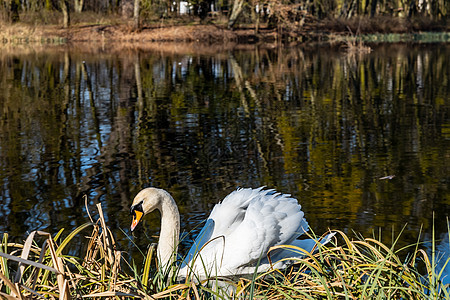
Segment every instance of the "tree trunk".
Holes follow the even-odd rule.
[[[371,5],[370,17],[374,17],[376,13],[377,4],[377,0],[372,0]]]
[[[255,32],[256,36],[259,32],[260,18],[260,11],[258,11],[256,17]]]
[[[255,3],[253,7],[251,9],[251,17],[252,21],[255,25],[254,30],[256,36],[258,34],[259,26],[259,18],[261,11],[261,6],[259,3]]]
[[[7,12],[8,16],[10,22],[13,23],[19,22],[20,18],[19,17],[19,1],[17,0],[13,0],[9,1],[9,8]],[[5,2],[6,5],[8,5],[8,2]]]
[[[135,30],[140,29],[140,0],[134,0],[134,8],[133,12],[134,28]]]
[[[74,0],[74,8],[75,12],[79,13],[82,12],[84,3],[84,0]]]
[[[63,14],[63,28],[68,28],[70,25],[70,14],[69,9],[68,0],[61,0],[60,3]]]
[[[357,5],[354,0],[352,2],[351,0],[348,11],[346,15],[346,18],[349,19],[353,16],[356,4]]]
[[[234,0],[232,10],[228,23],[228,28],[231,29],[235,24],[238,18],[242,11],[243,3],[244,5],[244,0]]]

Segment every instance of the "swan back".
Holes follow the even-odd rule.
[[[181,275],[187,275],[191,269],[197,274],[206,276],[210,271],[223,276],[250,273],[255,270],[255,265],[260,258],[266,255],[270,247],[285,244],[291,244],[295,239],[308,230],[308,226],[297,200],[286,194],[282,194],[272,190],[265,190],[261,187],[257,189],[238,189],[230,194],[214,207],[204,226],[188,253],[182,266]]]

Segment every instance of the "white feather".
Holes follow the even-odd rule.
[[[259,271],[265,271],[271,267],[267,255],[271,247],[281,245],[292,245],[301,247],[307,251],[311,251],[318,241],[312,240],[297,240],[297,238],[308,230],[308,224],[297,200],[289,195],[279,193],[274,190],[261,188],[254,189],[248,188],[235,190],[214,207],[203,228],[198,235],[183,262],[179,274],[179,279],[193,274],[201,278],[208,276],[230,276],[254,273],[257,267]],[[302,254],[280,249],[270,254],[273,262],[283,259],[294,258]],[[144,214],[156,208],[164,209],[164,205],[152,208],[145,202],[156,202],[138,194],[134,200],[133,204],[144,203]],[[275,268],[285,268],[288,263],[285,259],[282,263],[275,264]],[[167,244],[172,237],[165,237],[161,235],[160,239]],[[327,243],[334,234],[326,236],[321,244]],[[161,257],[171,257],[167,254],[160,254]],[[177,232],[177,230],[165,230],[165,232]],[[162,211],[162,217],[172,214],[166,214]],[[169,224],[169,222],[163,220],[162,224]],[[176,251],[176,243],[171,247]],[[164,195],[169,193],[158,193]]]

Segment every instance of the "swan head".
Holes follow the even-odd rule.
[[[147,188],[140,191],[135,197],[133,201],[132,205],[130,209],[130,213],[132,217],[131,231],[135,231],[134,230],[142,218],[142,217],[156,209],[161,209],[161,205],[163,198],[167,192],[163,190],[155,188]]]

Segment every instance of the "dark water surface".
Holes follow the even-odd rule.
[[[130,220],[129,207],[135,194],[145,186],[163,187],[172,193],[180,208],[183,230],[188,231],[208,215],[213,205],[237,187],[256,187],[264,185],[295,196],[302,205],[309,224],[319,235],[329,228],[338,229],[353,235],[353,231],[369,236],[382,230],[383,241],[389,243],[406,224],[401,240],[403,244],[416,241],[421,227],[425,233],[432,231],[433,213],[438,234],[445,232],[450,211],[450,44],[429,45],[396,45],[378,46],[368,55],[347,55],[340,50],[325,47],[241,50],[222,52],[199,47],[194,51],[125,51],[110,53],[106,50],[91,53],[71,50],[3,51],[0,55],[0,233],[8,232],[11,238],[20,241],[32,230],[42,230],[54,233],[64,227],[68,232],[88,221],[83,195],[87,195],[90,212],[95,216],[95,204],[101,202],[109,225],[124,251],[136,249],[128,239]],[[143,247],[155,239],[159,226],[159,215],[155,212],[135,235],[134,242]]]

